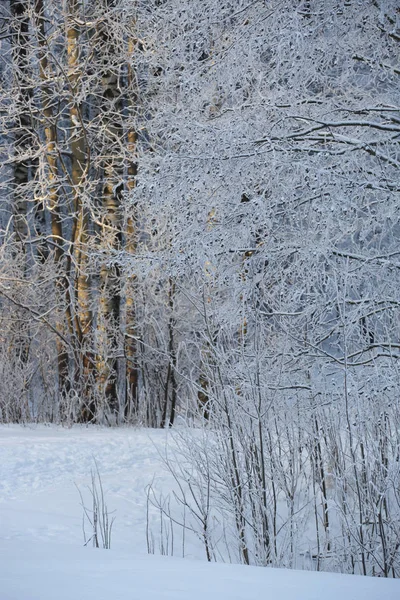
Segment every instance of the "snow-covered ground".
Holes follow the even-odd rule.
[[[291,571],[206,563],[202,546],[187,539],[185,546],[185,559],[177,557],[147,556],[146,529],[146,486],[156,477],[158,488],[167,491],[172,485],[171,477],[166,471],[159,456],[166,444],[166,431],[125,429],[73,428],[0,426],[0,600],[168,600],[225,600],[321,600],[400,600],[400,581],[301,571]],[[109,508],[116,515],[111,550],[99,550],[83,546],[82,517],[78,486],[88,504],[90,497],[88,486],[95,459],[99,468]]]
[[[2,426],[0,430],[0,530],[1,538],[60,542],[79,546],[83,544],[82,521],[83,513],[77,486],[81,491],[85,500],[90,505],[90,494],[87,488],[90,481],[90,474],[95,465],[95,458],[103,482],[110,511],[116,511],[112,544],[116,549],[147,553],[145,530],[146,510],[146,497],[145,488],[156,474],[162,486],[163,473],[157,449],[163,451],[167,434],[161,430],[109,429],[78,427],[71,429],[41,426],[33,427]]]
[[[397,581],[383,580],[355,576],[283,570],[210,563],[176,558],[137,555],[123,552],[70,547],[53,543],[12,541],[2,541],[0,548],[0,561],[2,573],[0,579],[0,600],[398,600],[400,596],[400,587]]]

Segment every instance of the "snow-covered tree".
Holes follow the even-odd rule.
[[[310,550],[318,567],[387,575],[398,572],[398,505],[397,492],[398,418],[398,226],[399,120],[398,91],[398,12],[394,2],[307,2],[203,3],[199,6],[172,2],[155,3],[152,11],[142,17],[147,46],[148,144],[141,147],[139,182],[134,196],[147,223],[148,236],[142,239],[142,277],[166,271],[174,280],[176,324],[175,355],[187,354],[187,361],[180,359],[176,379],[191,399],[198,398],[219,443],[209,448],[216,456],[204,482],[219,482],[214,491],[223,504],[222,513],[231,512],[239,557],[243,562],[295,564],[301,552]],[[300,530],[310,521],[304,516],[311,506],[315,515],[315,528],[307,548]]]

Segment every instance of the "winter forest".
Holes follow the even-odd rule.
[[[159,508],[167,530],[172,523],[199,536],[206,560],[300,569],[299,557],[309,550],[314,570],[395,578],[400,577],[400,7],[394,0],[2,0],[0,12],[0,422],[171,429],[176,432],[174,456],[164,457],[176,483],[176,492],[166,499],[150,484],[147,500]]]

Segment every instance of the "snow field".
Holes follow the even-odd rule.
[[[123,429],[36,427],[0,426],[0,600],[168,600],[225,600],[338,600],[399,600],[400,586],[398,581],[302,571],[291,571],[208,563],[204,561],[204,549],[199,541],[188,538],[185,544],[185,560],[179,558],[180,545],[177,539],[175,557],[147,556],[146,529],[146,486],[156,477],[157,487],[167,494],[174,484],[160,457],[167,441],[173,443],[167,432],[159,430]],[[99,468],[109,510],[116,516],[111,550],[97,550],[90,547],[83,548],[82,513],[77,485],[89,503],[88,485],[95,460]],[[150,520],[156,528],[157,515],[151,510]]]

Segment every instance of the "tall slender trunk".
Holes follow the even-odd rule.
[[[125,93],[123,89],[126,85],[121,75],[117,44],[125,42],[116,38],[110,25],[113,15],[112,9],[114,5],[113,0],[105,0],[103,8],[104,13],[98,24],[96,35],[98,40],[98,55],[101,71],[102,89],[99,118],[104,132],[104,146],[102,168],[103,182],[101,198],[102,214],[102,222],[99,234],[99,250],[104,253],[104,259],[100,271],[100,300],[97,324],[97,364],[98,392],[105,402],[107,411],[117,415],[119,411],[119,396],[118,361],[116,357],[118,353],[121,324],[120,268],[116,262],[110,261],[110,254],[120,251],[122,242],[122,198],[124,175],[124,132],[123,125],[124,115]]]
[[[136,277],[131,275],[125,283],[125,342],[126,378],[125,418],[128,419],[138,411],[138,379],[139,369],[138,365],[137,329],[137,323],[134,292]],[[135,188],[137,173],[136,153],[137,137],[136,131],[131,122],[127,135],[127,154],[128,158],[127,181],[127,191],[132,193]],[[135,213],[131,213],[127,216],[125,228],[125,251],[130,254],[135,254],[137,242],[137,222]],[[132,120],[136,109],[137,98],[134,91],[135,87],[134,73],[131,65],[128,63],[128,116]],[[132,37],[128,40],[128,56],[131,57],[135,49],[135,43]]]
[[[40,77],[42,82],[42,106],[41,111],[43,115],[47,170],[46,175],[46,197],[50,214],[52,241],[52,246],[54,250],[54,260],[58,272],[56,281],[57,295],[61,308],[56,324],[56,328],[59,333],[65,334],[64,311],[66,312],[67,321],[71,324],[72,320],[68,283],[65,273],[65,263],[64,240],[58,189],[57,148],[57,137],[56,118],[53,107],[55,99],[54,94],[49,83],[50,75],[50,65],[48,59],[48,51],[46,31],[46,25],[43,0],[35,0],[35,13],[39,50]],[[56,341],[58,369],[58,389],[60,398],[70,390],[69,371],[69,355],[61,336],[57,336]]]
[[[92,326],[93,318],[91,306],[91,281],[88,262],[88,250],[90,218],[88,202],[85,196],[85,188],[90,159],[86,136],[80,94],[81,80],[80,47],[81,27],[79,19],[82,9],[82,2],[78,0],[68,0],[67,29],[67,48],[69,95],[71,171],[71,183],[74,202],[74,219],[71,236],[73,259],[75,267],[74,294],[75,314],[75,323],[77,338],[79,346],[79,365],[76,372],[76,380],[80,389],[83,404],[82,415],[83,421],[92,420],[95,416],[95,408],[93,384],[94,368],[94,359],[92,345]]]
[[[33,135],[32,116],[30,110],[32,103],[33,90],[30,78],[30,58],[29,54],[30,40],[29,15],[27,2],[19,0],[10,0],[10,7],[12,30],[12,56],[14,65],[15,115],[12,129],[14,152],[12,167],[12,207],[15,250],[20,262],[20,267],[24,278],[28,278],[29,254],[28,250],[29,234],[28,217],[29,207],[29,202],[32,198],[31,184],[35,165],[32,157]],[[15,338],[12,345],[15,363],[25,369],[24,365],[28,362],[30,349],[30,324],[26,321],[18,318]],[[30,416],[28,402],[29,387],[24,378],[23,399],[18,408],[17,420],[24,420]]]

